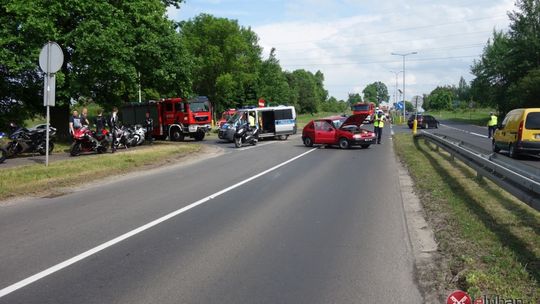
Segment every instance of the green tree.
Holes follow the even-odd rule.
[[[354,105],[356,103],[360,103],[362,102],[362,98],[360,94],[358,93],[349,93],[348,96],[347,102],[349,105],[350,106]]]
[[[505,113],[516,107],[531,107],[540,106],[540,98],[534,89],[540,87],[540,80],[537,76],[536,70],[540,69],[540,11],[540,2],[536,0],[518,0],[514,11],[509,13],[510,21],[510,29],[508,33],[495,32],[484,49],[481,59],[475,62],[472,67],[472,73],[476,76],[471,85],[471,91],[475,99],[482,104],[497,107],[500,113]]]
[[[290,91],[289,85],[286,77],[275,55],[275,50],[273,47],[268,58],[262,62],[259,74],[258,96],[264,99],[271,104],[285,104],[289,103]]]
[[[215,105],[216,110],[221,111],[232,102],[238,106],[256,103],[258,98],[257,89],[260,80],[259,69],[261,65],[261,49],[258,43],[258,36],[249,28],[240,26],[236,20],[215,17],[207,14],[201,14],[190,20],[180,24],[182,40],[189,52],[194,58],[194,67],[192,77],[192,90],[198,94],[208,96]],[[224,96],[219,94],[224,92],[228,94]]]
[[[363,91],[364,96],[364,100],[367,102],[372,102],[376,104],[377,106],[382,102],[388,102],[390,97],[388,93],[388,91],[387,86],[383,83],[379,81],[377,81],[366,86],[366,87]]]
[[[452,104],[455,99],[455,95],[453,89],[450,87],[437,87],[431,92],[427,98],[427,104],[429,105],[429,109],[434,110],[439,110],[452,109]]]
[[[320,105],[323,102],[319,85],[320,85],[315,74],[305,70],[301,69],[286,74],[291,90],[291,104],[294,105],[299,113],[317,113]]]
[[[108,108],[123,101],[128,101],[136,97],[139,80],[144,89],[159,91],[163,94],[183,95],[189,93],[190,60],[175,29],[174,23],[166,18],[167,5],[179,6],[182,0],[163,1],[159,0],[110,1],[100,2],[77,0],[69,1],[49,0],[2,1],[0,8],[0,92],[1,104],[18,104],[27,117],[42,111],[42,87],[43,75],[37,65],[40,49],[48,40],[58,42],[64,53],[64,64],[57,74],[57,106],[68,105],[71,100],[92,99]]]

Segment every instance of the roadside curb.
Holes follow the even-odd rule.
[[[438,245],[435,239],[434,233],[425,218],[425,214],[420,200],[414,191],[414,184],[407,170],[396,153],[395,156],[397,164],[398,178],[400,188],[405,219],[409,235],[409,239],[415,261],[414,262],[414,275],[420,291],[423,297],[424,303],[442,303],[445,291],[437,280],[433,280],[433,276],[438,276],[441,272],[442,263],[441,262],[442,258],[438,251]]]

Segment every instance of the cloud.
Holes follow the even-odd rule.
[[[395,84],[395,76],[389,70],[398,71],[402,69],[402,57],[391,56],[391,52],[418,51],[417,55],[408,56],[406,63],[407,98],[429,92],[438,85],[457,84],[461,76],[471,80],[470,67],[475,57],[481,53],[484,44],[490,38],[493,28],[506,29],[509,22],[505,13],[513,7],[512,0],[489,1],[479,0],[473,3],[462,1],[410,1],[406,5],[387,0],[379,1],[370,6],[366,6],[364,1],[346,0],[342,1],[301,0],[288,4],[284,20],[256,26],[252,28],[258,35],[267,55],[271,47],[277,48],[277,54],[283,67],[289,70],[301,68],[313,71],[320,70],[325,74],[325,83],[330,94],[340,99],[345,99],[348,92],[360,92],[366,85],[375,81],[384,81],[392,94]]]

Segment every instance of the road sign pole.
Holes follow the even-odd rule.
[[[45,97],[46,107],[46,144],[45,149],[46,157],[45,161],[46,167],[48,167],[49,161],[49,143],[50,137],[49,139],[50,133],[49,135],[50,123],[50,99],[49,101],[50,95],[50,76],[48,69],[45,73],[46,85],[44,93]],[[51,58],[50,57],[50,46],[48,43],[47,48],[47,70],[48,68],[49,70]]]

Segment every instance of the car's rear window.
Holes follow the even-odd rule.
[[[528,114],[526,118],[525,127],[527,129],[540,129],[540,112],[532,112]]]

